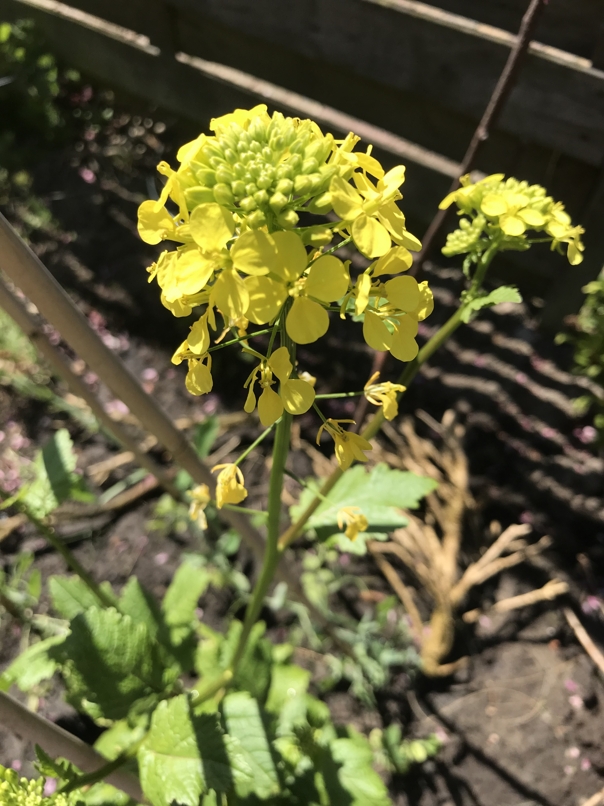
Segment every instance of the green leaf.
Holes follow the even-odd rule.
[[[80,497],[82,490],[82,478],[75,473],[76,459],[71,438],[66,429],[60,429],[36,456],[33,463],[35,478],[26,488],[22,496],[22,500],[35,517],[43,518],[55,509],[65,500],[70,497]]]
[[[371,766],[373,754],[368,742],[364,737],[359,735],[352,738],[340,738],[333,741],[330,746],[331,754],[335,762],[341,765],[338,771],[338,778],[341,785],[351,796],[350,806],[391,806],[392,802],[389,797],[384,782]]]
[[[21,691],[27,692],[43,681],[51,678],[57,669],[57,662],[49,656],[49,650],[53,647],[60,645],[65,640],[65,636],[60,635],[51,637],[33,644],[18,656],[4,671],[0,677],[0,691],[8,691],[14,683]]]
[[[249,782],[245,779],[240,786],[236,787],[238,796],[245,797],[253,793],[263,800],[280,793],[279,781],[257,701],[252,698],[246,691],[229,693],[223,700],[222,709],[228,733],[240,742],[242,755],[251,768],[253,779]]]
[[[134,726],[130,725],[126,720],[119,720],[101,734],[94,744],[95,749],[102,755],[109,760],[114,760],[121,754],[129,750],[134,744],[142,739],[146,731],[145,726],[141,724]]]
[[[155,638],[163,623],[162,614],[155,598],[141,585],[136,577],[130,577],[122,591],[118,603],[118,608],[120,612],[131,617],[135,623],[141,623],[145,625],[151,638]]]
[[[293,664],[274,666],[272,670],[271,684],[266,703],[266,710],[276,715],[280,713],[288,701],[306,694],[311,676],[309,671]]]
[[[39,746],[36,743],[35,748],[36,759],[35,766],[42,776],[56,778],[63,782],[69,782],[78,778],[81,774],[80,770],[72,763],[65,759],[60,758],[54,759]]]
[[[385,532],[406,525],[407,520],[400,510],[416,508],[423,497],[435,489],[439,485],[432,479],[419,476],[414,473],[391,469],[382,463],[377,465],[368,472],[363,466],[359,465],[353,467],[345,473],[322,502],[307,523],[305,528],[320,530],[323,537],[340,531],[337,522],[338,511],[344,507],[359,507],[369,522],[368,532]],[[298,504],[291,508],[292,519],[297,518],[314,496],[314,491],[305,488]]]
[[[237,781],[242,786],[247,778],[248,784],[254,780],[251,769],[232,740],[222,732],[217,714],[193,715],[187,695],[181,695],[166,701],[162,701],[153,713],[150,730],[138,753],[141,784],[143,791],[153,806],[198,806],[201,796],[211,789],[221,792],[232,791]]]
[[[162,604],[162,610],[166,624],[170,627],[190,627],[193,622],[198,601],[208,586],[211,580],[211,574],[206,568],[188,561],[181,564],[177,570],[171,583],[165,594]]]
[[[130,616],[123,615],[113,608],[101,609],[95,607],[77,615],[71,622],[71,632],[62,645],[54,648],[52,655],[61,665],[71,701],[95,719],[104,718],[115,720],[125,718],[136,701],[144,699],[151,706],[174,680],[177,670],[163,664],[159,646],[152,639],[145,624],[136,624]]]
[[[96,597],[79,576],[56,576],[50,577],[48,585],[53,608],[62,617],[71,621],[77,615],[92,607],[98,607],[99,602]],[[103,582],[100,586],[103,591],[111,597],[114,595],[109,582]]]
[[[193,443],[200,458],[206,458],[211,451],[220,428],[219,419],[214,415],[211,416],[198,425],[197,425],[193,439]]]
[[[461,316],[462,321],[466,323],[470,321],[474,313],[485,307],[490,307],[505,302],[518,303],[522,302],[522,297],[517,288],[510,286],[502,286],[485,295],[478,297],[466,304]]]

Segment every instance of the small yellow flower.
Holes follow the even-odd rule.
[[[258,410],[260,421],[265,428],[276,422],[283,413],[284,409],[290,414],[299,415],[308,411],[314,402],[315,396],[313,385],[303,379],[290,379],[293,368],[287,347],[283,346],[274,351],[268,359],[255,368],[246,381],[245,387],[250,387],[244,409],[248,413],[253,412],[256,406],[256,398],[254,390],[255,383],[258,381],[263,390],[258,402]],[[274,382],[273,375],[281,382],[278,393],[271,388]]]
[[[366,384],[364,388],[364,395],[368,401],[377,406],[382,406],[385,419],[389,421],[393,420],[398,414],[398,407],[397,394],[402,393],[406,391],[406,387],[400,384],[392,383],[388,381],[376,384],[375,382],[379,376],[380,372],[376,372],[371,377]]]
[[[341,419],[339,420],[328,418],[321,426],[318,432],[316,442],[319,443],[323,430],[327,431],[334,440],[335,444],[335,454],[339,465],[342,470],[347,470],[355,460],[365,463],[368,459],[363,452],[372,449],[371,443],[359,435],[345,430],[341,428],[340,423],[354,423],[354,421],[349,419]]]
[[[368,520],[359,507],[355,506],[348,506],[340,509],[337,514],[337,519],[338,527],[343,530],[346,525],[345,536],[354,542],[360,532],[365,532],[369,525]]]
[[[202,484],[190,490],[189,494],[192,500],[189,507],[189,517],[203,530],[207,530],[207,521],[204,510],[212,498],[207,484]]]
[[[188,372],[185,381],[185,386],[190,393],[196,396],[207,394],[213,389],[213,381],[211,373],[211,356],[208,354],[199,359],[193,358],[188,358]]]
[[[231,463],[217,465],[212,468],[212,472],[220,470],[217,478],[216,497],[216,503],[219,510],[226,504],[238,504],[247,497],[248,493],[244,485],[244,478],[242,472],[239,467]]]

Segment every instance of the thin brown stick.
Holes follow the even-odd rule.
[[[140,466],[149,471],[174,498],[179,499],[183,496],[169,478],[165,470],[144,452],[140,450],[135,440],[130,437],[119,424],[113,421],[96,397],[82,379],[71,370],[67,361],[52,344],[36,323],[0,277],[0,305],[21,329],[48,363],[56,374],[64,380],[75,395],[84,400],[99,422],[111,435],[117,443],[127,449]]]
[[[412,627],[417,641],[421,643],[423,630],[423,624],[418,610],[413,599],[411,592],[403,582],[394,568],[382,555],[374,551],[372,545],[368,544],[369,549],[377,564],[383,574],[389,582],[401,601],[411,620]]]
[[[541,14],[548,0],[531,0],[521,22],[515,44],[510,53],[482,117],[474,133],[460,167],[460,177],[469,172],[474,165],[478,152],[490,135],[492,128],[500,114],[514,85],[534,34]],[[448,210],[438,210],[422,240],[422,249],[411,272],[418,273],[433,245],[435,239],[447,215]],[[455,178],[448,192],[454,192],[460,185],[460,178]]]
[[[597,647],[587,632],[574,612],[570,608],[566,607],[563,611],[565,617],[576,637],[592,660],[599,669],[601,673],[604,673],[604,655],[601,650]]]
[[[0,723],[2,727],[30,742],[38,745],[54,758],[63,756],[85,772],[89,773],[94,772],[107,764],[107,760],[83,741],[41,716],[32,712],[4,692],[0,692]],[[126,793],[137,802],[145,802],[137,777],[124,770],[117,770],[106,777],[107,782]]]
[[[599,806],[604,800],[604,788],[598,792],[593,795],[587,800],[581,806]]]

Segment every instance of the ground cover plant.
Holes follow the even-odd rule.
[[[541,241],[566,254],[571,265],[581,262],[581,231],[543,188],[494,174],[475,184],[468,179],[442,205],[457,205],[461,226],[448,237],[445,255],[463,255],[467,285],[454,314],[419,350],[416,338],[420,323],[432,313],[433,298],[427,281],[419,283],[408,273],[420,242],[409,232],[398,204],[405,168],[384,169],[354,135],[338,141],[310,121],[300,121],[257,107],[211,121],[210,132],[180,148],[178,169],[159,163],[166,181],[158,197],[139,206],[139,233],[149,245],[172,241],[177,247],[162,252],[150,270],[150,279],[159,286],[162,302],[177,318],[197,317],[172,361],[187,364],[186,387],[200,398],[219,384],[222,350],[241,351],[247,366],[245,412],[257,412],[261,431],[234,462],[215,464],[216,490],[181,476],[181,487],[190,515],[202,532],[219,527],[221,510],[250,515],[267,533],[262,568],[251,590],[223,564],[223,556],[186,558],[160,603],[133,576],[121,592],[92,579],[62,547],[76,577],[54,577],[49,588],[57,620],[2,676],[3,684],[29,690],[59,671],[71,703],[105,729],[96,745],[109,764],[93,776],[40,754],[40,774],[60,779],[62,791],[47,802],[129,802],[100,780],[120,767],[138,770],[144,795],[152,804],[289,803],[391,803],[375,762],[385,771],[404,771],[410,759],[422,760],[435,749],[433,741],[409,748],[394,727],[368,739],[353,729],[334,725],[327,706],[309,692],[310,674],[292,662],[293,644],[268,641],[260,614],[284,554],[300,537],[306,580],[321,578],[324,551],[360,554],[410,522],[408,513],[438,486],[435,479],[379,464],[364,470],[378,428],[396,417],[400,400],[419,370],[454,331],[490,306],[521,301],[516,288],[501,287],[489,292],[483,286],[491,261],[502,250],[524,250]],[[319,341],[338,318],[359,329],[371,349],[390,352],[403,366],[395,382],[369,377],[363,389],[323,394],[321,377],[314,378],[299,359],[300,349]],[[60,430],[33,462],[31,483],[2,497],[54,541],[47,518],[66,500],[88,496],[76,471],[68,435]],[[301,478],[288,464],[294,417],[315,417],[316,442],[333,441],[336,461],[326,479]],[[360,625],[334,621],[340,651],[355,658],[360,696],[372,696],[366,680],[401,659],[396,640],[381,657],[370,632],[359,655]],[[199,597],[216,576],[238,587],[246,610],[222,632],[208,628],[195,610]],[[248,491],[240,464],[265,441],[273,443],[267,508],[255,510],[245,507]],[[328,400],[364,397],[377,409],[360,434],[349,419],[328,416]],[[22,783],[7,771],[2,786],[17,805],[32,797],[43,803],[43,784]],[[25,601],[21,573],[12,585],[14,607],[35,605],[38,583],[30,580]],[[286,527],[283,493],[285,477],[299,485]],[[355,274],[337,251],[354,248],[366,266]],[[212,424],[206,425],[197,442],[200,454],[208,454]],[[179,516],[167,499],[155,517]]]

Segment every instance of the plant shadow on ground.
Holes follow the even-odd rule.
[[[437,729],[447,740],[438,758],[393,781],[394,802],[416,806],[515,806],[537,802],[541,806],[573,806],[602,787],[604,733],[601,716],[604,692],[588,661],[576,645],[556,605],[537,605],[524,612],[501,616],[462,631],[453,653],[473,655],[470,669],[447,681],[414,680],[401,671],[377,697],[377,710],[363,706],[341,685],[326,696],[337,723],[351,722],[363,730],[398,721],[409,735],[424,736]],[[601,588],[604,545],[604,460],[582,442],[582,421],[571,404],[583,389],[568,372],[571,352],[537,330],[538,304],[500,307],[460,330],[417,380],[405,398],[403,415],[422,408],[439,421],[445,409],[454,408],[466,426],[472,491],[481,506],[482,533],[490,521],[531,523],[539,534],[549,533],[555,540],[544,567],[508,573],[482,589],[489,600],[528,591],[545,572],[566,573],[576,587],[598,597]],[[161,307],[155,288],[147,286],[145,269],[157,253],[138,239],[135,226],[137,204],[159,187],[154,169],[158,159],[172,159],[175,145],[197,134],[193,128],[121,98],[111,121],[96,129],[83,125],[78,139],[48,153],[32,171],[34,194],[47,206],[55,223],[29,233],[33,247],[60,282],[74,295],[91,323],[114,348],[174,419],[199,412],[240,412],[244,398],[242,384],[249,370],[244,361],[216,358],[217,392],[201,401],[186,394],[181,371],[168,360],[189,326]],[[197,541],[189,532],[169,539],[147,528],[154,503],[148,496],[102,526],[92,539],[76,544],[77,557],[100,577],[119,586],[133,573],[158,597],[162,596],[184,551],[195,551]],[[336,326],[318,351],[300,350],[303,366],[327,382],[326,392],[362,387],[370,374],[371,357],[359,334]],[[64,419],[0,386],[0,412],[37,445]],[[431,264],[425,272],[435,290],[436,308],[419,333],[424,339],[450,314],[462,284],[459,269]],[[43,577],[63,571],[60,560],[26,530],[0,544],[6,563],[22,547],[35,551]],[[57,687],[40,706],[41,712],[90,739],[90,727],[63,703]],[[219,629],[234,599],[227,591],[212,587],[202,600],[205,622]],[[83,467],[111,455],[103,438],[74,431]],[[263,455],[247,466],[251,501],[262,501],[268,475]],[[31,749],[0,730],[0,760],[31,759]],[[349,571],[388,591],[369,558],[347,558]],[[14,625],[2,632],[2,666],[18,651],[19,637]],[[285,640],[291,621],[270,618],[271,637]],[[354,408],[349,402],[330,401],[329,416],[350,416]],[[345,590],[339,597],[339,607],[363,610],[364,604]],[[91,90],[73,104],[94,115],[95,91]],[[293,457],[298,475],[310,473],[310,460],[302,453]],[[12,202],[3,210],[18,225],[22,208]],[[469,556],[477,551],[481,539],[470,531],[466,550]],[[301,431],[309,442],[315,441],[309,420],[301,418]],[[229,432],[244,442],[251,426],[242,424]],[[250,559],[243,550],[239,560],[241,570],[250,570]],[[397,369],[390,363],[385,375],[393,380]],[[126,471],[117,470],[110,478],[120,481]],[[226,433],[216,445],[229,447]],[[590,629],[601,627],[594,616]]]

